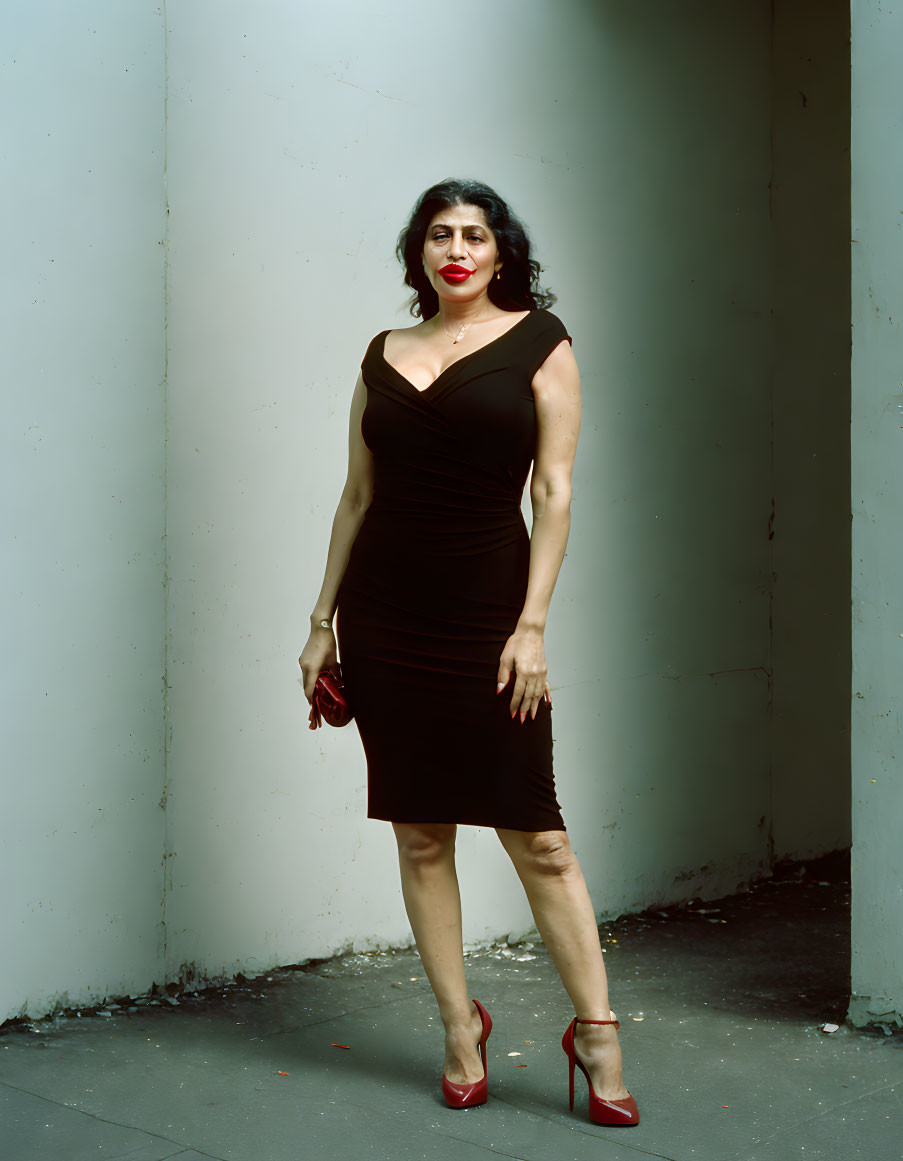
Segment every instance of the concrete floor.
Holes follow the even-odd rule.
[[[903,1157],[903,1037],[849,1029],[843,1024],[849,988],[848,890],[843,871],[825,863],[793,868],[739,896],[621,919],[601,928],[625,1060],[625,1078],[642,1111],[639,1127],[602,1128],[587,1121],[585,1080],[577,1073],[578,1109],[567,1109],[567,1063],[559,1039],[573,1013],[542,944],[498,945],[468,954],[471,992],[487,1006],[495,1025],[488,1045],[490,1102],[476,1110],[449,1110],[440,1097],[441,1027],[418,958],[412,951],[343,957],[192,995],[172,996],[100,1013],[67,1014],[32,1023],[11,1021],[0,1029],[0,1158],[4,1161],[164,1160],[305,1161],[309,1158],[484,1161],[492,1155],[541,1161],[636,1161],[641,1156],[700,1161],[897,1161]],[[842,1025],[831,1035],[820,1030],[825,1021]]]

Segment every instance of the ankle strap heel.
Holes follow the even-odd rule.
[[[634,1125],[639,1123],[639,1112],[634,1098],[630,1095],[626,1098],[614,1100],[606,1100],[597,1096],[584,1063],[576,1054],[574,1039],[577,1024],[612,1025],[617,1029],[621,1026],[612,1012],[612,1020],[583,1020],[575,1017],[566,1030],[562,1039],[562,1046],[568,1058],[569,1066],[569,1091],[570,1109],[574,1108],[574,1075],[575,1067],[579,1067],[586,1077],[589,1091],[589,1118],[594,1123],[606,1125]]]

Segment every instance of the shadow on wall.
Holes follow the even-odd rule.
[[[849,721],[848,300],[848,94],[844,88],[850,14],[844,5],[791,4],[772,25],[771,5],[643,4],[643,18],[621,3],[591,4],[601,55],[596,79],[581,79],[599,106],[613,85],[625,96],[616,116],[599,118],[599,218],[606,223],[601,301],[597,265],[582,263],[581,300],[599,307],[589,326],[600,336],[584,371],[585,412],[573,535],[599,545],[579,589],[593,628],[568,645],[588,673],[606,666],[591,752],[616,781],[631,781],[614,804],[610,781],[588,768],[583,777],[598,786],[587,816],[617,822],[624,841],[611,840],[611,863],[630,867],[632,844],[656,847],[655,865],[642,870],[651,891],[669,892],[683,874],[699,882],[703,862],[714,871],[712,890],[726,890],[770,870],[775,858],[820,854],[849,844],[849,767],[841,724]],[[801,119],[797,85],[812,94]],[[833,453],[814,464],[812,445]]]

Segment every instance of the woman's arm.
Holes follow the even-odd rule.
[[[307,699],[311,699],[317,676],[321,669],[334,664],[337,659],[336,643],[332,628],[323,628],[319,622],[326,619],[331,623],[335,611],[339,586],[346,570],[352,547],[372,498],[373,486],[373,460],[361,434],[361,421],[366,401],[366,388],[362,378],[359,374],[352,397],[349,425],[349,452],[347,477],[334,517],[321,590],[310,617],[311,629],[310,637],[299,658]]]
[[[519,708],[522,722],[528,712],[534,717],[548,686],[543,637],[548,611],[567,543],[570,521],[571,479],[579,432],[581,409],[579,372],[569,342],[563,339],[545,361],[532,380],[537,420],[537,445],[530,488],[533,516],[528,583],[524,606],[515,629],[502,654],[498,678],[500,689],[507,685],[512,668],[516,677],[510,708],[513,717]]]

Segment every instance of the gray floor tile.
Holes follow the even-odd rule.
[[[903,1039],[843,1028],[830,1036],[819,1030],[826,1019],[842,1025],[849,988],[847,884],[797,877],[716,902],[630,917],[601,928],[624,1055],[625,1077],[641,1108],[642,1122],[634,1128],[605,1128],[588,1122],[586,1080],[578,1073],[576,1112],[567,1107],[567,1064],[559,1039],[573,1013],[543,946],[485,948],[467,956],[471,993],[487,1006],[495,1023],[489,1045],[490,1100],[478,1110],[448,1110],[440,1096],[441,1022],[415,952],[350,956],[195,995],[110,1017],[62,1015],[27,1026],[8,1024],[0,1035],[0,1125],[3,1161],[81,1161],[96,1158],[250,1161],[484,1159],[494,1156],[536,1161],[632,1161],[648,1156],[680,1161],[903,1161],[900,1139]]]
[[[845,1101],[832,1102],[825,1100],[821,1111],[794,1124],[785,1125],[766,1135],[760,1144],[738,1155],[737,1161],[785,1161],[798,1157],[806,1161],[891,1161],[903,1161],[903,1081],[875,1092],[850,1097]]]
[[[155,1137],[140,1129],[101,1120],[51,1100],[24,1092],[5,1084],[0,1086],[0,1156],[7,1161],[94,1161],[98,1158],[111,1159],[126,1158],[130,1161],[160,1161],[177,1155],[188,1161],[180,1144]]]

